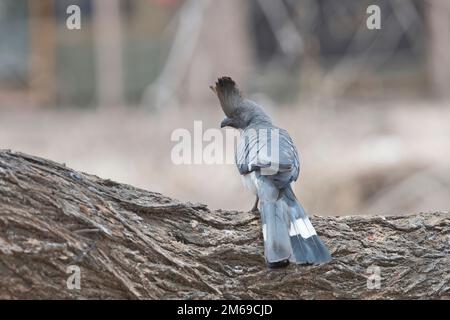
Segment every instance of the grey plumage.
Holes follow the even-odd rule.
[[[292,191],[290,184],[298,178],[300,167],[300,162],[297,150],[291,138],[286,130],[274,126],[270,118],[258,104],[250,100],[244,99],[231,78],[223,77],[217,81],[216,86],[210,88],[217,94],[226,118],[221,122],[221,127],[229,126],[241,130],[241,138],[236,151],[236,164],[245,186],[251,190],[260,200],[260,208],[263,231],[265,257],[269,267],[286,266],[288,262],[315,264],[328,262],[331,258],[329,251],[317,235],[304,210]]]

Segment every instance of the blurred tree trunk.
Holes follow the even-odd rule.
[[[30,86],[31,100],[32,104],[43,106],[47,106],[55,103],[56,95],[56,36],[54,10],[54,0],[44,0],[38,1],[32,0],[28,0],[28,7],[30,19],[29,27],[30,41],[31,45],[29,67],[30,65]]]
[[[450,98],[450,1],[446,0],[433,0],[426,3],[429,32],[429,46],[430,52],[428,57],[429,61],[430,75],[434,93],[441,98]]]
[[[122,20],[120,4],[120,0],[93,0],[94,8],[95,43],[96,63],[96,76],[97,96],[99,107],[121,106],[124,101],[124,78],[122,53],[123,49],[122,38],[122,27],[121,29]]]
[[[80,298],[84,299],[103,298],[145,299],[174,298],[289,298],[293,299],[354,298],[372,299],[377,298],[400,299],[409,298],[450,299],[450,263],[449,259],[450,221],[448,213],[432,213],[407,216],[313,217],[312,221],[318,232],[331,249],[333,262],[319,266],[290,266],[286,269],[268,270],[264,263],[259,218],[253,214],[245,212],[211,211],[204,205],[180,202],[161,195],[75,171],[55,162],[23,154],[0,150],[0,299],[23,298]]]
[[[208,81],[203,82],[198,78],[185,80],[192,63],[192,62],[204,24],[207,10],[211,3],[211,0],[186,0],[178,10],[176,17],[177,26],[171,46],[167,58],[161,71],[156,80],[151,83],[146,89],[143,95],[141,103],[145,106],[157,110],[167,107],[172,107],[182,100],[182,104],[188,104],[187,98],[182,96],[182,92],[186,90],[195,82],[197,86],[202,83],[204,89]],[[195,70],[196,76],[201,75],[202,71],[210,69],[208,64],[204,64]]]
[[[249,38],[248,25],[248,3],[244,1],[234,0],[228,0],[226,1],[213,1],[208,7],[200,34],[186,78],[185,85],[181,93],[183,103],[187,102],[198,103],[198,101],[210,101],[212,96],[210,90],[206,87],[215,81],[220,76],[231,76],[237,83],[244,84],[247,79],[247,75],[252,71],[253,65],[251,57],[251,42]]]

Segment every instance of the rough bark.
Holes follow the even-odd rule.
[[[259,218],[251,213],[208,209],[205,205],[179,202],[165,196],[72,170],[61,164],[28,155],[0,150],[0,298],[51,298],[137,298],[141,299],[178,298],[199,299],[222,298],[289,298],[294,299],[355,298],[403,298],[448,299],[450,295],[450,264],[449,260],[450,232],[448,213],[424,213],[406,216],[393,216],[311,217],[318,232],[331,249],[333,262],[319,266],[302,266],[292,265],[285,269],[267,270],[264,261]],[[67,266],[78,265],[81,271],[81,289],[67,289]],[[371,266],[379,266],[381,279],[380,288],[368,289],[367,284]]]

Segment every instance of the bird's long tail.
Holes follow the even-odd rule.
[[[266,261],[270,267],[282,266],[287,265],[292,254],[291,243],[289,235],[289,218],[286,210],[283,210],[282,203],[278,201],[270,202],[261,201],[261,215],[264,243],[264,249]]]
[[[288,188],[284,189],[282,195],[278,201],[280,201],[287,212],[290,220],[289,236],[292,249],[292,256],[290,257],[290,261],[300,264],[319,264],[328,262],[332,259],[329,251],[317,234],[308,217],[304,209],[293,193],[292,188],[289,186]]]
[[[282,266],[288,261],[300,264],[319,264],[328,262],[332,259],[329,251],[320,239],[301,205],[295,196],[291,188],[290,186],[282,191],[279,199],[275,202],[265,202],[261,203],[261,214],[263,229],[265,256],[269,266]]]

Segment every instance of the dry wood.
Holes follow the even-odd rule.
[[[450,219],[448,213],[424,213],[406,216],[392,216],[312,217],[312,221],[320,235],[330,248],[334,259],[331,263],[320,266],[292,266],[279,270],[268,270],[264,263],[259,218],[251,213],[219,210],[211,211],[205,205],[179,202],[165,196],[72,170],[61,164],[29,155],[0,150],[0,298],[50,299],[59,298],[137,298],[141,299],[178,298],[198,299],[215,298],[289,298],[293,299],[356,298],[417,298],[450,299]],[[79,266],[81,271],[81,289],[68,289],[66,283],[68,276],[67,267],[71,265]],[[380,267],[380,288],[368,289],[368,269],[372,266]]]

